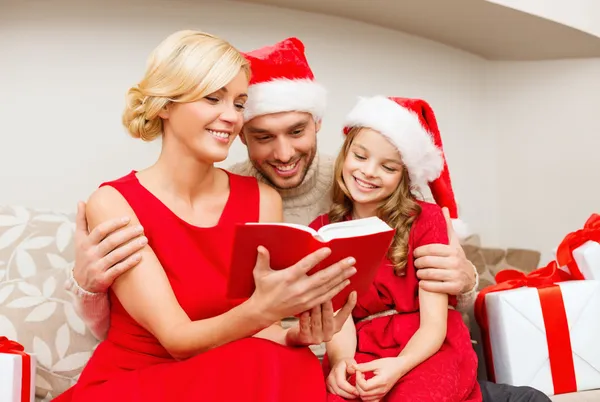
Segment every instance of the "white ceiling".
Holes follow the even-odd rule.
[[[426,38],[458,48],[491,60],[540,60],[570,58],[600,57],[600,38],[573,28],[536,16],[483,0],[237,0],[243,2],[267,5],[342,17],[393,29]]]

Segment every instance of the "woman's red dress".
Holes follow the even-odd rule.
[[[232,402],[254,401],[259,402],[301,402],[326,400],[326,390],[322,370],[318,359],[307,347],[291,348],[266,340],[252,337],[238,340],[182,361],[175,361],[153,335],[140,326],[125,310],[114,293],[110,292],[111,310],[111,324],[106,340],[100,343],[81,375],[77,384],[55,400],[60,402],[69,400],[87,402],[104,401],[153,402],[165,401]],[[202,320],[225,313],[235,305],[225,296],[235,224],[259,221],[259,191],[256,179],[229,173],[230,195],[218,223],[213,227],[196,227],[180,219],[139,182],[134,171],[118,180],[106,183],[118,190],[129,203],[143,226],[150,245],[163,266],[175,294],[181,306],[192,320]]]

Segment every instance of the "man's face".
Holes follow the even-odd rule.
[[[283,112],[259,116],[245,123],[242,132],[241,138],[248,149],[249,158],[254,167],[277,189],[288,189],[297,187],[302,183],[309,168],[315,156],[317,144],[316,135],[320,128],[320,121],[316,122],[311,114],[302,112]]]

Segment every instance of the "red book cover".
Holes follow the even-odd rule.
[[[269,251],[271,268],[277,270],[290,267],[309,254],[323,247],[329,247],[332,252],[328,257],[309,271],[310,275],[348,257],[355,257],[357,272],[350,279],[351,283],[333,298],[333,306],[336,311],[344,305],[349,294],[354,290],[359,294],[366,291],[372,282],[392,242],[395,231],[378,218],[374,217],[330,224],[323,227],[317,232],[307,226],[281,223],[262,223],[240,224],[236,226],[227,295],[231,299],[243,299],[251,296],[255,288],[253,272],[257,256],[257,246],[263,246]]]

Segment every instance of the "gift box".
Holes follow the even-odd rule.
[[[592,214],[585,223],[583,228],[567,235],[560,244],[556,252],[556,260],[558,265],[571,273],[573,279],[577,279],[600,280],[600,215],[596,214]]]
[[[575,249],[572,254],[576,264],[577,264],[579,270],[584,278],[590,280],[600,280],[600,243],[593,241],[588,241],[581,246]]]
[[[527,275],[515,270],[500,271],[496,277],[498,284],[484,289],[477,298],[475,308],[476,318],[481,328],[488,377],[491,381],[518,386],[531,386],[549,395],[560,394],[600,388],[600,281],[572,280],[571,276],[558,269],[556,261]]]
[[[35,379],[36,361],[35,357],[24,352],[24,347],[18,343],[7,339],[6,337],[0,337],[0,402],[33,402],[35,399]]]

